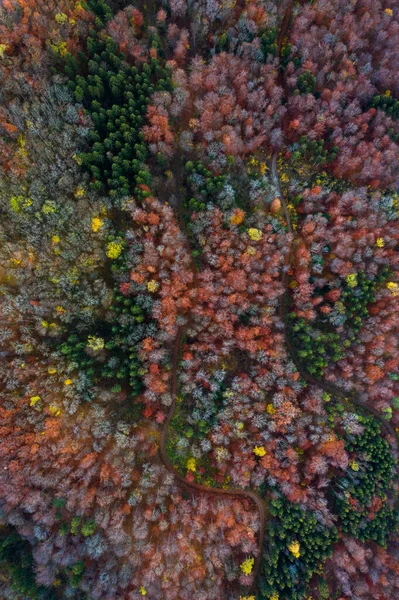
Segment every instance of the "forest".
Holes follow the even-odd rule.
[[[0,598],[6,600],[320,600],[395,600],[399,599],[399,6],[397,0],[0,0]]]

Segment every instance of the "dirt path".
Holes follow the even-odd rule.
[[[159,451],[161,459],[166,469],[185,487],[200,492],[220,496],[249,498],[256,504],[260,517],[258,545],[259,550],[256,557],[252,573],[253,577],[253,582],[250,589],[251,592],[256,585],[258,573],[260,568],[265,531],[265,516],[266,506],[263,500],[254,492],[236,488],[222,489],[213,488],[197,483],[191,483],[177,471],[167,454],[166,447],[166,443],[169,427],[175,411],[178,386],[178,374],[179,352],[182,340],[184,338],[187,327],[187,325],[178,328],[173,348],[172,361],[171,384],[170,390],[172,402],[165,420],[161,434]],[[188,241],[188,231],[184,220],[182,199],[181,194],[181,174],[180,161],[178,157],[174,170],[176,184],[177,210],[179,217],[180,225]],[[193,264],[194,274],[197,275],[197,270]]]
[[[277,39],[277,43],[279,54],[281,56],[282,45],[283,47],[284,38],[288,35],[290,23],[295,3],[294,0],[288,0],[288,3],[284,13],[282,22]]]
[[[394,429],[381,415],[375,408],[367,406],[356,392],[347,391],[337,386],[332,383],[319,380],[307,373],[299,359],[296,349],[290,339],[285,328],[285,340],[289,355],[302,378],[310,384],[314,385],[335,396],[348,401],[374,416],[380,423],[382,427],[389,436],[389,441],[393,451],[397,463],[399,456],[399,448],[396,433]],[[294,234],[287,205],[282,192],[277,170],[277,152],[275,152],[272,161],[272,173],[273,181],[278,192],[283,208],[287,224],[288,230],[291,235],[291,242],[289,250],[286,257],[286,262],[285,266],[288,267],[294,242]],[[288,270],[287,267],[283,274],[282,280],[287,291],[281,296],[280,300],[279,311],[281,320],[285,322],[289,307],[289,305],[286,301],[287,292]]]
[[[169,427],[175,411],[178,383],[178,374],[179,352],[182,340],[185,334],[187,326],[179,327],[173,347],[171,382],[171,392],[172,402],[163,426],[160,442],[160,457],[166,469],[185,487],[200,492],[220,496],[249,498],[256,504],[260,518],[260,526],[258,544],[258,551],[253,570],[253,582],[250,591],[255,587],[260,567],[265,533],[265,513],[266,507],[264,501],[254,492],[236,488],[226,489],[211,488],[197,483],[191,483],[175,469],[166,452],[166,441]],[[318,380],[306,372],[300,362],[295,348],[285,330],[285,339],[288,352],[302,378],[310,384],[317,386],[336,397],[342,398],[368,412],[377,418],[388,435],[397,461],[399,455],[397,439],[394,429],[388,422],[383,419],[377,410],[364,404],[356,393],[343,390],[334,384]],[[272,178],[282,205],[287,224],[288,232],[291,238],[289,248],[285,258],[285,263],[282,276],[282,281],[286,289],[285,293],[281,296],[279,310],[281,320],[285,322],[288,310],[288,305],[286,301],[288,277],[288,269],[294,241],[294,233],[288,208],[281,189],[277,168],[277,151],[272,158]]]
[[[232,488],[228,489],[218,489],[209,487],[201,484],[188,482],[175,468],[168,456],[166,450],[166,440],[169,426],[174,414],[176,404],[178,372],[178,362],[180,345],[185,333],[185,327],[181,327],[178,331],[174,345],[172,366],[171,389],[172,402],[162,430],[160,444],[160,455],[164,465],[175,477],[181,484],[190,489],[201,492],[214,495],[221,496],[249,498],[255,503],[258,509],[260,518],[259,540],[258,541],[259,551],[256,557],[253,569],[253,583],[250,590],[252,590],[256,583],[261,561],[265,529],[265,505],[262,499],[254,492],[241,489]]]

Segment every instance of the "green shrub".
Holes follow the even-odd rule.
[[[316,377],[321,377],[325,369],[328,365],[330,361],[336,362],[344,357],[344,353],[341,347],[341,340],[339,334],[333,332],[320,330],[317,322],[307,322],[305,319],[297,317],[296,313],[292,312],[288,314],[289,328],[290,335],[294,344],[297,349],[297,355],[300,360],[305,366],[307,372]]]
[[[271,501],[270,506],[271,519],[267,526],[265,534],[265,546],[259,580],[259,599],[269,599],[274,594],[278,595],[280,600],[298,600],[302,598],[307,584],[315,573],[332,553],[332,545],[337,539],[337,531],[335,527],[327,528],[318,522],[315,515],[302,509],[297,505],[291,504],[283,497]]]
[[[398,100],[391,96],[383,95],[375,95],[371,101],[371,107],[381,109],[394,119],[399,119],[399,100]]]
[[[70,581],[71,587],[76,588],[78,588],[81,582],[85,569],[84,562],[82,561],[77,561],[73,566],[70,575]]]
[[[96,529],[96,525],[94,520],[90,519],[83,524],[81,528],[81,532],[84,537],[88,537],[94,534],[94,533]]]
[[[278,48],[277,43],[277,31],[276,27],[272,27],[266,31],[261,34],[260,39],[261,49],[263,56],[263,58],[266,62],[268,55],[272,55],[273,57],[277,55]]]
[[[373,280],[369,279],[363,271],[359,271],[356,275],[356,286],[349,285],[345,280],[343,286],[343,290],[340,297],[340,300],[344,306],[346,322],[354,334],[358,333],[364,320],[369,316],[368,306],[375,301],[375,293],[378,286],[385,282],[389,274],[389,270],[385,267],[381,271]]]
[[[297,82],[297,87],[300,93],[313,93],[316,83],[316,78],[310,71],[306,71],[299,75]]]
[[[379,424],[373,417],[360,417],[360,421],[365,428],[361,435],[351,436],[346,443],[346,450],[350,455],[354,456],[344,477],[337,479],[334,486],[335,508],[340,518],[342,531],[351,535],[362,541],[371,540],[385,547],[386,539],[395,528],[397,523],[397,512],[389,507],[387,496],[393,478],[394,460],[392,456],[388,442],[382,437]],[[377,508],[372,511],[372,503],[377,501]]]
[[[54,600],[56,596],[51,589],[36,584],[33,558],[30,544],[21,537],[15,532],[8,529],[0,529],[0,566],[4,572],[11,581],[13,591],[21,595],[22,600]]]
[[[304,365],[307,372],[319,379],[330,362],[337,362],[345,357],[345,349],[351,346],[360,330],[364,321],[369,315],[368,305],[375,301],[375,293],[379,285],[385,281],[389,275],[388,269],[384,268],[377,277],[372,280],[368,278],[364,272],[360,271],[353,282],[344,281],[339,303],[342,310],[342,321],[347,323],[347,335],[346,339],[334,331],[335,327],[334,322],[330,322],[331,316],[326,318],[319,316],[313,322],[297,317],[296,312],[288,313],[289,326],[288,331],[295,346],[298,358]],[[326,290],[315,289],[315,295],[324,294]],[[319,262],[323,257],[315,257]]]
[[[328,148],[324,139],[318,140],[311,140],[306,136],[301,136],[298,142],[291,147],[292,153],[292,158],[294,166],[300,168],[300,165],[304,160],[312,165],[320,167],[328,164],[334,161],[338,153],[339,148],[335,146]]]
[[[71,61],[67,55],[65,62],[65,71],[70,78],[69,87],[74,92],[76,100],[82,103],[92,120],[94,127],[90,132],[91,150],[79,155],[82,166],[91,176],[91,187],[101,193],[107,193],[115,203],[120,198],[131,194],[135,186],[150,175],[142,168],[148,154],[141,129],[144,123],[147,109],[152,93],[158,90],[171,90],[171,85],[169,71],[162,67],[159,61],[153,58],[140,67],[133,66],[125,62],[123,54],[118,51],[116,45],[109,36],[99,35],[98,31],[92,29],[87,41],[87,50],[80,63]],[[103,9],[99,8],[100,12],[104,13]],[[101,21],[106,18],[103,14]]]

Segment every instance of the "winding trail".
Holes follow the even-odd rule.
[[[397,464],[399,457],[399,447],[396,433],[392,425],[381,416],[380,412],[364,403],[356,392],[344,390],[332,383],[319,380],[307,373],[299,359],[297,351],[289,336],[285,327],[285,340],[288,352],[296,368],[300,375],[307,383],[317,386],[327,392],[346,401],[350,401],[354,405],[371,414],[379,421],[382,427],[389,436],[389,440]],[[275,152],[272,159],[272,175],[274,184],[278,192],[283,207],[288,229],[291,239],[289,250],[286,256],[285,267],[282,278],[286,291],[280,298],[279,310],[280,318],[284,324],[289,310],[287,283],[288,279],[288,267],[294,244],[294,234],[289,212],[284,196],[282,192],[277,170],[277,152]]]
[[[266,504],[259,495],[252,491],[234,488],[227,489],[213,488],[201,484],[188,482],[185,477],[178,472],[167,455],[166,442],[169,427],[175,411],[178,385],[178,373],[179,353],[182,341],[186,333],[187,325],[178,328],[173,348],[171,382],[171,394],[172,402],[162,429],[159,451],[161,459],[166,469],[186,488],[200,492],[220,496],[250,498],[256,505],[259,512],[260,522],[258,545],[258,553],[256,557],[252,573],[253,581],[250,592],[255,588],[260,567],[265,534],[266,516]],[[389,436],[389,440],[397,463],[399,455],[397,437],[393,427],[384,419],[376,409],[366,406],[355,392],[348,392],[331,383],[318,380],[305,371],[298,357],[296,349],[288,336],[286,327],[284,327],[286,347],[294,364],[301,376],[307,383],[317,386],[327,392],[352,403],[377,418],[383,428]],[[272,159],[272,178],[282,205],[290,238],[290,242],[286,256],[281,280],[286,290],[280,298],[279,315],[283,325],[285,323],[289,305],[286,300],[288,296],[288,290],[287,286],[289,265],[294,245],[294,233],[287,204],[281,189],[277,168],[277,161],[278,153],[274,152]],[[178,179],[178,188],[180,188],[180,173]],[[337,402],[333,398],[331,402]]]
[[[236,488],[224,489],[213,488],[200,484],[190,482],[176,470],[169,458],[166,451],[166,440],[169,426],[174,414],[176,405],[178,372],[179,352],[181,341],[185,334],[186,326],[179,328],[175,341],[173,351],[172,367],[171,388],[172,403],[170,408],[162,430],[160,442],[160,454],[163,464],[174,476],[181,484],[190,489],[209,494],[220,496],[240,497],[249,498],[255,503],[258,509],[260,518],[260,524],[258,545],[259,551],[254,563],[253,572],[253,582],[250,589],[252,590],[256,583],[261,561],[265,530],[265,505],[262,499],[254,492]]]
[[[265,533],[266,515],[266,504],[259,495],[252,491],[238,488],[232,488],[226,489],[214,488],[196,483],[190,482],[182,475],[177,470],[167,455],[166,444],[169,426],[173,418],[176,406],[178,383],[178,373],[179,353],[182,341],[185,336],[188,324],[178,328],[173,347],[171,381],[170,391],[172,402],[170,407],[161,432],[159,451],[162,462],[167,470],[185,487],[200,492],[220,496],[249,498],[256,504],[259,514],[259,524],[258,553],[255,559],[254,565],[252,573],[253,581],[250,588],[250,593],[255,588],[260,567]],[[188,231],[184,220],[183,209],[183,204],[181,194],[181,169],[179,157],[176,162],[174,170],[176,186],[177,208],[181,228],[186,239],[189,240]],[[188,251],[190,252],[189,244],[187,240]],[[196,273],[196,267],[193,265],[194,272]]]
[[[295,3],[294,0],[288,0],[287,6],[284,12],[282,23],[277,38],[277,43],[279,55],[280,57],[285,36],[287,36],[292,15]]]

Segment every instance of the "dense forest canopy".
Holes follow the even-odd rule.
[[[399,5],[393,0],[1,0],[0,17],[0,597],[9,600],[216,600],[394,600],[399,597],[398,468],[399,398]]]

